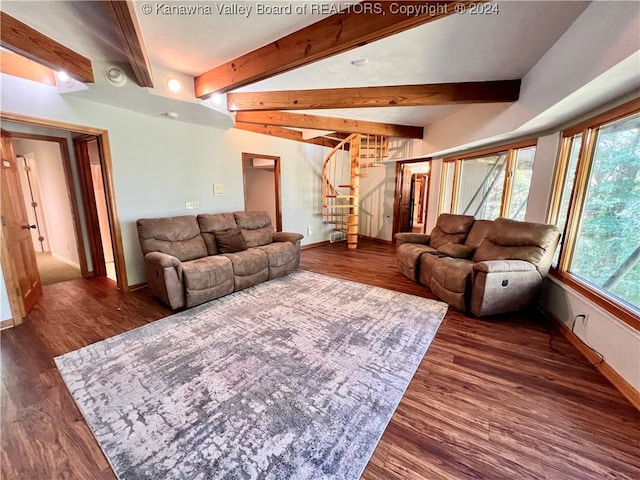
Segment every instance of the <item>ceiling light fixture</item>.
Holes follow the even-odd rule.
[[[358,59],[351,61],[352,65],[360,67],[364,66],[368,63],[368,59],[364,58],[360,58],[362,59]]]
[[[177,119],[179,115],[175,112],[166,112],[164,115],[170,119],[175,120]]]
[[[105,71],[105,77],[110,84],[116,87],[121,87],[126,84],[127,78],[124,73],[119,67],[113,66],[108,66]]]
[[[171,78],[167,80],[167,86],[171,91],[175,93],[179,92],[181,88],[181,84],[180,81],[175,78]]]
[[[60,71],[56,73],[56,75],[57,79],[60,84],[62,84],[67,87],[71,87],[74,83],[74,79],[69,76],[65,71]]]
[[[222,103],[223,97],[222,95],[218,93],[214,93],[211,97],[212,104],[219,105]]]

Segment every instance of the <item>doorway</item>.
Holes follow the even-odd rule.
[[[120,226],[115,199],[108,132],[104,130],[2,112],[3,129],[15,130],[10,136],[21,139],[46,140],[57,143],[63,158],[64,172],[68,187],[66,196],[70,201],[78,260],[82,277],[106,276],[108,268],[106,260],[102,262],[102,272],[94,252],[99,249],[105,259],[112,259],[116,287],[124,292],[130,291],[127,280]],[[27,302],[17,274],[21,271],[15,256],[3,253],[12,250],[12,239],[6,234],[0,237],[0,247],[2,251],[2,268],[6,289],[6,299],[10,306],[12,318],[3,322],[3,327],[20,324],[28,314]],[[47,248],[39,242],[41,237],[47,236],[50,241],[52,221],[41,220],[41,228],[34,243],[33,235],[30,230],[37,230],[36,224],[30,222],[25,212],[23,224],[28,228],[22,228],[26,233],[32,257],[38,247]],[[72,153],[69,147],[73,135],[86,141],[89,154],[85,157],[77,157],[78,162],[71,162]],[[26,205],[22,192],[5,197],[3,191],[3,207],[12,208],[15,204]],[[42,198],[39,203],[33,198],[27,207],[31,208],[33,203],[46,206],[48,198]],[[56,134],[60,133],[60,137],[22,132],[40,132]],[[28,164],[31,157],[28,152],[23,152]],[[99,243],[91,239],[99,236]],[[100,167],[90,167],[92,162]],[[43,172],[38,172],[42,182]],[[91,220],[100,217],[103,221]],[[91,183],[87,181],[86,177],[91,177]],[[17,184],[21,184],[16,174]],[[91,206],[91,197],[95,208]],[[35,277],[40,278],[36,270]],[[100,208],[102,213],[96,212]],[[104,208],[99,207],[100,202]]]
[[[243,153],[242,157],[244,192],[245,210],[260,210],[267,211],[271,218],[272,224],[277,231],[282,231],[281,203],[280,194],[280,157],[267,155],[257,154]]]
[[[408,232],[425,233],[426,223],[426,214],[428,206],[428,199],[431,165],[429,160],[421,159],[397,162],[396,169],[396,190],[394,202],[394,213],[392,239],[397,232]]]

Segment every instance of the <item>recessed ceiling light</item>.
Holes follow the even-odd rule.
[[[368,63],[368,59],[364,58],[360,58],[362,59],[358,59],[351,61],[352,65],[357,66],[359,67],[364,66]]]
[[[60,84],[61,84],[67,87],[71,87],[74,83],[74,79],[69,76],[65,71],[60,71],[56,73],[56,77],[59,85]]]
[[[113,66],[108,66],[105,71],[105,77],[110,84],[116,87],[122,87],[127,82],[127,78],[124,73],[119,67]]]
[[[181,89],[181,85],[180,81],[175,78],[171,78],[167,80],[167,85],[170,90],[177,93]]]
[[[214,93],[211,97],[212,104],[219,105],[222,103],[223,97],[222,95],[218,93]]]

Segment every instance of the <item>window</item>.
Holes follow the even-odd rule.
[[[524,220],[536,148],[532,141],[504,147],[459,157],[445,159],[442,180],[440,212],[471,215],[480,219],[494,219],[501,216],[520,220]]]
[[[550,220],[564,230],[564,239],[555,261],[558,276],[567,280],[592,297],[598,303],[624,319],[633,326],[639,327],[640,307],[640,209],[640,101],[636,101],[565,132],[555,179],[554,197],[551,205]],[[636,106],[635,112],[630,109],[629,105]]]

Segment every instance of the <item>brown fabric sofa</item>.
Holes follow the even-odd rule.
[[[194,306],[230,293],[287,274],[299,266],[301,233],[274,232],[268,212],[252,211],[187,216],[139,219],[137,225],[139,240],[145,259],[146,276],[153,293],[172,309]]]
[[[542,287],[544,277],[548,271],[561,234],[555,226],[500,218],[493,221],[481,220],[474,221],[464,241],[441,245],[435,252],[427,251],[420,255],[417,268],[412,273],[417,272],[419,282],[428,287],[436,296],[462,312],[468,312],[478,317],[521,310],[534,304]],[[404,266],[398,252],[399,270],[403,273]]]

